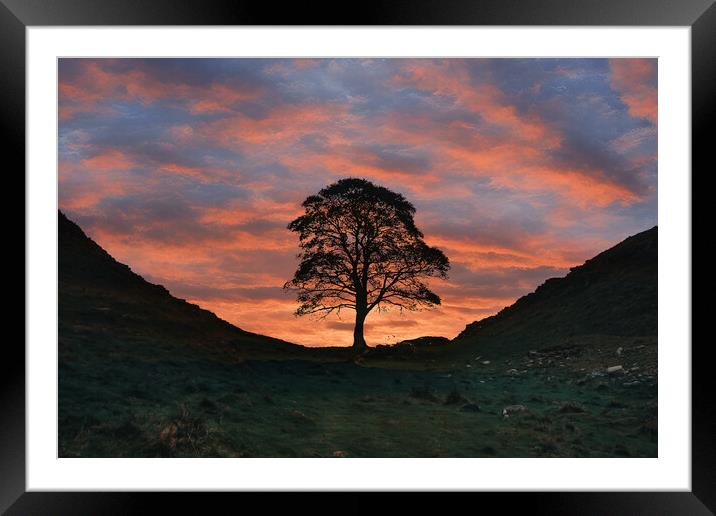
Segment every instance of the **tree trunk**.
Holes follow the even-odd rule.
[[[353,351],[362,351],[368,347],[364,338],[364,322],[367,315],[367,310],[359,306],[356,310],[356,319],[354,331]]]

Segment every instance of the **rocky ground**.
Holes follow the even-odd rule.
[[[375,355],[358,361],[246,360],[224,362],[181,355],[171,348],[147,350],[143,342],[114,342],[111,365],[102,347],[84,341],[82,355],[67,354],[60,367],[60,456],[235,457],[657,457],[657,389],[655,340],[602,339],[600,347],[588,341],[535,351],[505,359],[475,356],[468,361],[445,364],[423,361],[421,355],[400,358]]]

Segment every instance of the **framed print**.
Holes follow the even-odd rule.
[[[525,492],[518,499],[547,513],[713,512],[714,421],[707,349],[691,340],[692,167],[707,167],[706,130],[713,105],[715,9],[711,2],[602,4],[553,2],[451,4],[450,10],[422,2],[410,9],[375,4],[344,20],[320,10],[268,12],[249,4],[158,2],[148,9],[121,2],[3,2],[3,113],[26,184],[26,336],[3,379],[3,506],[11,513],[128,512],[156,496],[142,491],[408,491]],[[352,494],[356,506],[371,498]]]

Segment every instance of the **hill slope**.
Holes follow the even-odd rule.
[[[563,344],[571,339],[593,335],[626,337],[657,336],[657,255],[658,233],[655,227],[627,239],[571,270],[564,278],[551,278],[533,292],[521,298],[495,315],[469,324],[453,341],[453,346],[478,352],[501,353],[522,352],[540,347]]]
[[[571,279],[548,282],[548,286],[491,319],[486,331],[471,325],[457,342],[434,336],[415,340],[352,362],[341,350],[309,349],[240,330],[201,308],[172,297],[162,286],[149,284],[90,240],[77,226],[60,214],[59,269],[58,456],[63,457],[641,457],[657,457],[656,346],[622,337],[598,337],[580,353],[544,350],[516,357],[506,352],[489,354],[490,361],[475,361],[476,349],[497,344],[501,335],[522,346],[535,336],[550,335],[542,313],[549,307],[555,324],[564,324],[565,315],[584,312],[584,290]],[[627,300],[643,307],[648,295],[617,295],[613,293],[629,285],[640,292],[650,280],[648,255],[642,268],[632,266],[639,254],[629,257],[613,256],[584,267],[589,278],[587,290],[602,299],[622,301],[618,312],[648,329],[650,318],[629,313]],[[605,373],[605,367],[623,365],[618,374]],[[504,410],[525,406],[507,418]],[[638,325],[617,331],[643,331]],[[602,330],[586,325],[584,331]]]
[[[61,358],[64,344],[74,341],[130,339],[134,341],[159,341],[164,345],[188,344],[193,348],[201,348],[211,352],[251,353],[256,352],[284,352],[304,349],[281,340],[244,331],[219,318],[214,314],[195,305],[174,297],[162,286],[149,283],[133,272],[128,266],[118,262],[59,211],[58,221],[59,301],[59,330]]]

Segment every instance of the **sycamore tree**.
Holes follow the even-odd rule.
[[[296,291],[299,305],[295,315],[319,314],[323,316],[346,309],[355,310],[355,321],[353,347],[357,351],[365,350],[364,323],[369,313],[374,310],[385,310],[391,307],[409,310],[416,310],[441,304],[440,297],[431,290],[424,280],[432,277],[446,279],[450,261],[442,251],[425,243],[421,232],[416,226],[414,220],[415,207],[400,194],[362,179],[347,178],[325,187],[316,195],[309,196],[302,205],[306,212],[288,225],[288,229],[297,233],[300,241],[300,263],[292,280],[285,284],[283,288]]]

